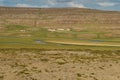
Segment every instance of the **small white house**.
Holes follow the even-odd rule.
[[[66,29],[58,28],[60,29],[56,29],[59,31],[64,31]]]
[[[57,30],[53,29],[48,29],[48,31],[49,31],[53,32]]]
[[[20,30],[20,32],[26,32],[26,30]]]
[[[66,31],[70,31],[69,27],[68,29],[67,27]]]

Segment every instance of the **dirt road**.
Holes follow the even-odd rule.
[[[67,41],[69,42],[65,41],[47,41],[53,43],[66,44],[77,45],[81,45],[94,46],[109,46],[120,47],[120,44],[116,43],[118,44],[109,43],[105,42],[71,42]]]

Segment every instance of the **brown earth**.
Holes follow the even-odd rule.
[[[22,51],[24,52],[19,51],[7,52],[8,51],[2,52],[1,50],[0,55],[0,80],[120,80],[120,56],[118,51],[117,54],[114,50],[114,52],[97,52],[77,51],[42,51],[32,52],[28,52]]]

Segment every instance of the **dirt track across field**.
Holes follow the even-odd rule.
[[[97,42],[71,42],[67,41],[69,42],[65,41],[47,41],[49,42],[62,44],[67,44],[76,45],[80,45],[93,46],[109,46],[120,47],[120,44],[116,43],[116,44],[111,43],[113,44],[109,43],[101,42],[103,43]]]

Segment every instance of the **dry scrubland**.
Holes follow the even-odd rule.
[[[32,50],[27,51],[25,50],[6,50],[2,49],[4,50],[0,50],[0,80],[120,80],[120,55],[120,51],[93,51],[89,50],[83,51],[50,51]]]

